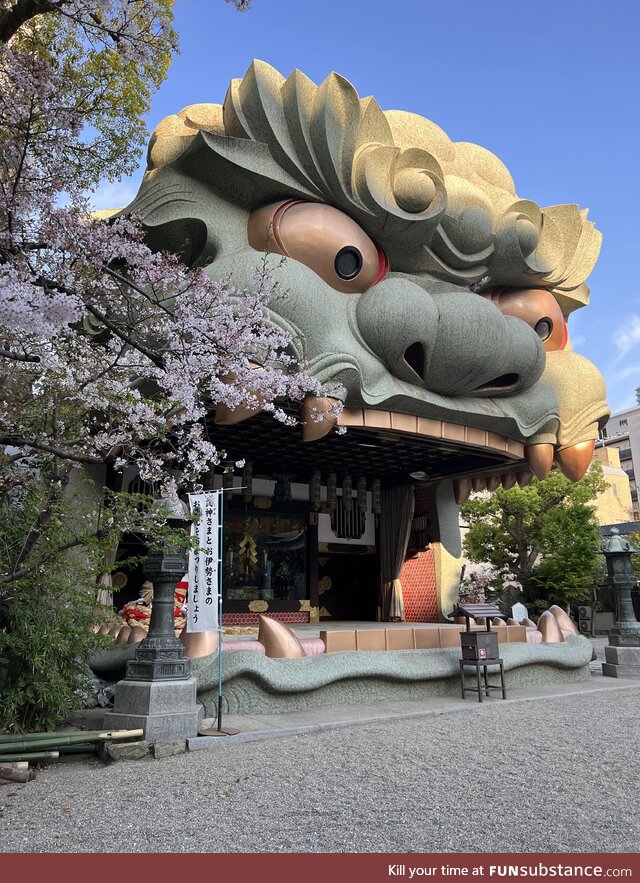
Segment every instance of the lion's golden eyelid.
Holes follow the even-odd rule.
[[[378,251],[374,243],[356,222],[339,210],[323,204],[291,200],[269,205],[257,210],[250,215],[248,225],[249,244],[255,249],[281,254],[296,260],[310,268],[334,289],[348,293],[360,293],[372,286],[378,277],[380,265]]]
[[[553,295],[545,289],[516,289],[510,290],[498,289],[494,292],[485,295],[493,301],[503,314],[516,316],[526,322],[540,334],[546,351],[554,351],[563,348],[566,342],[564,317],[559,305]]]

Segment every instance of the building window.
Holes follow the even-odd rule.
[[[366,523],[366,514],[361,512],[357,504],[356,500],[352,500],[352,507],[349,511],[344,508],[342,496],[338,496],[336,507],[331,514],[331,522],[332,530],[338,538],[357,539],[361,538],[364,532]]]

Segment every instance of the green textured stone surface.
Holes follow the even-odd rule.
[[[459,690],[459,667],[460,651],[456,649],[415,651],[335,653],[289,660],[267,658],[257,654],[242,651],[226,654],[223,659],[223,711],[227,714],[257,714],[280,713],[339,705],[347,705],[389,700],[419,699],[429,696],[455,695]],[[586,638],[579,636],[559,645],[512,644],[502,648],[507,688],[584,681],[590,678],[589,665],[593,649]],[[193,660],[192,673],[198,683],[198,699],[205,708],[205,717],[215,715],[217,699],[217,655]]]

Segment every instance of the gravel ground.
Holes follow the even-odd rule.
[[[489,703],[460,712],[395,723],[387,722],[314,734],[219,747],[158,761],[125,762],[108,766],[75,762],[41,771],[34,783],[0,787],[0,851],[27,852],[542,852],[636,852],[640,841],[639,769],[635,757],[640,706],[640,688],[513,704]]]

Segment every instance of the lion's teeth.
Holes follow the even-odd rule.
[[[552,467],[554,458],[554,450],[553,445],[546,443],[541,444],[533,444],[525,446],[525,458],[529,466],[538,479],[542,480],[547,477]]]
[[[556,462],[564,475],[572,481],[578,481],[585,475],[592,461],[595,444],[595,440],[588,440],[572,446],[563,448],[556,451],[555,456]]]

